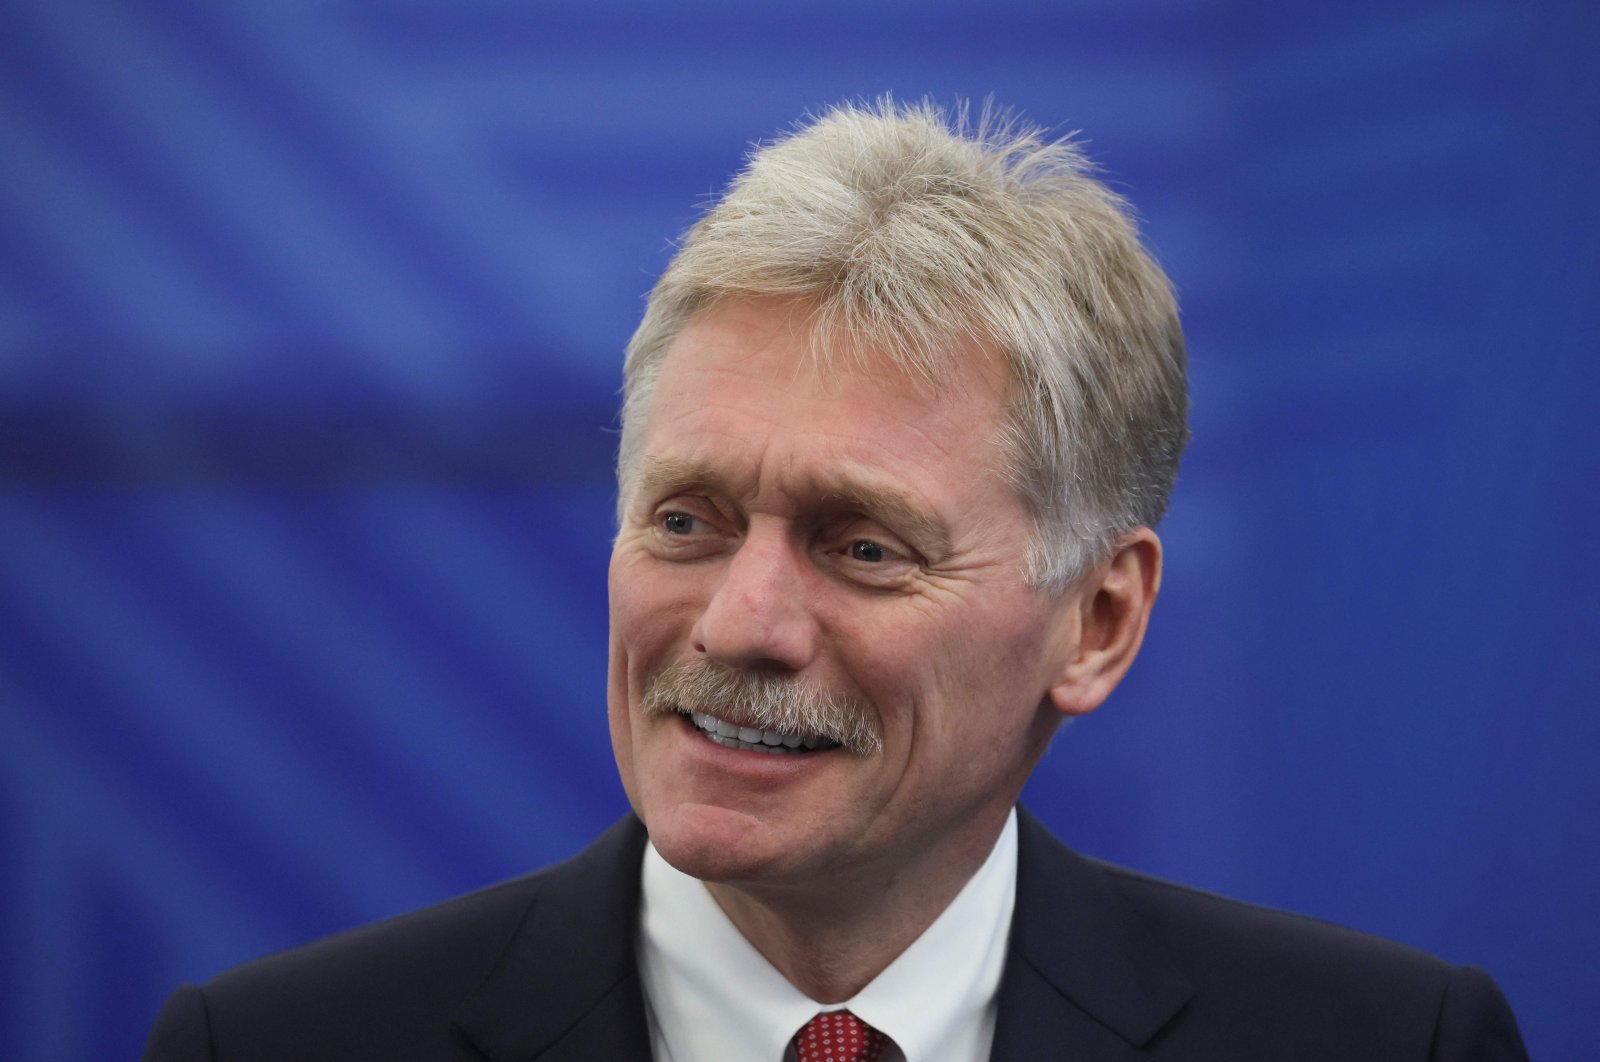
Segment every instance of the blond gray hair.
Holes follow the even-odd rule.
[[[1139,526],[1155,526],[1164,513],[1188,433],[1184,346],[1171,285],[1141,245],[1128,203],[1090,175],[1093,168],[1077,145],[987,108],[973,123],[965,106],[945,111],[927,102],[905,105],[884,99],[873,105],[839,105],[770,144],[758,145],[727,191],[689,232],[650,295],[646,312],[626,351],[618,505],[629,497],[654,386],[669,347],[692,317],[723,299],[754,296],[797,296],[813,306],[813,346],[848,336],[851,348],[882,354],[913,376],[936,382],[973,342],[1002,352],[1013,388],[1000,436],[1008,466],[1000,470],[1018,491],[1033,522],[1027,576],[1039,588],[1062,588],[1111,550],[1120,535]]]

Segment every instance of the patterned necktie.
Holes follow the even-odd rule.
[[[797,1062],[876,1062],[891,1042],[883,1033],[862,1021],[847,1010],[820,1013],[805,1024],[793,1039]]]

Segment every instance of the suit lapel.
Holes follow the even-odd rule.
[[[488,977],[455,1014],[456,1025],[493,1062],[576,1062],[581,1059],[649,1060],[650,1050],[634,947],[639,902],[640,862],[646,835],[641,824],[630,815],[578,856],[545,872],[526,916]]]
[[[1077,1062],[1128,1062],[1189,1000],[1194,990],[1096,865],[1064,848],[1032,815],[1019,808],[1019,861],[1016,905],[1000,999],[992,1062],[1037,1062],[1058,1053]],[[648,1062],[650,1050],[635,951],[644,829],[630,815],[575,858],[544,873],[524,919],[489,976],[456,1013],[456,1025],[492,1062],[575,1062],[592,1059]]]
[[[1037,820],[1019,807],[1019,861],[1016,906],[1000,1000],[992,1062],[1032,1062],[1058,1053],[1077,1062],[1110,1062],[1146,1057],[1139,1052],[1194,994],[1190,984],[1096,865],[1062,846]]]

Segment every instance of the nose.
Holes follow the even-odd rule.
[[[809,582],[804,560],[781,527],[752,525],[744,540],[723,567],[721,581],[716,585],[692,632],[694,648],[716,661],[732,667],[798,671],[811,661],[817,642],[816,622],[807,599]]]

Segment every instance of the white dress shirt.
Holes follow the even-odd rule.
[[[984,1062],[989,1056],[994,1034],[998,992],[1015,899],[1017,831],[1014,809],[987,860],[928,929],[856,996],[842,1003],[820,1005],[789,983],[739,932],[700,881],[676,871],[649,845],[643,860],[640,933],[637,948],[655,1062],[782,1062],[793,1057],[789,1044],[794,1034],[821,1010],[847,1009],[894,1040],[883,1062]]]

